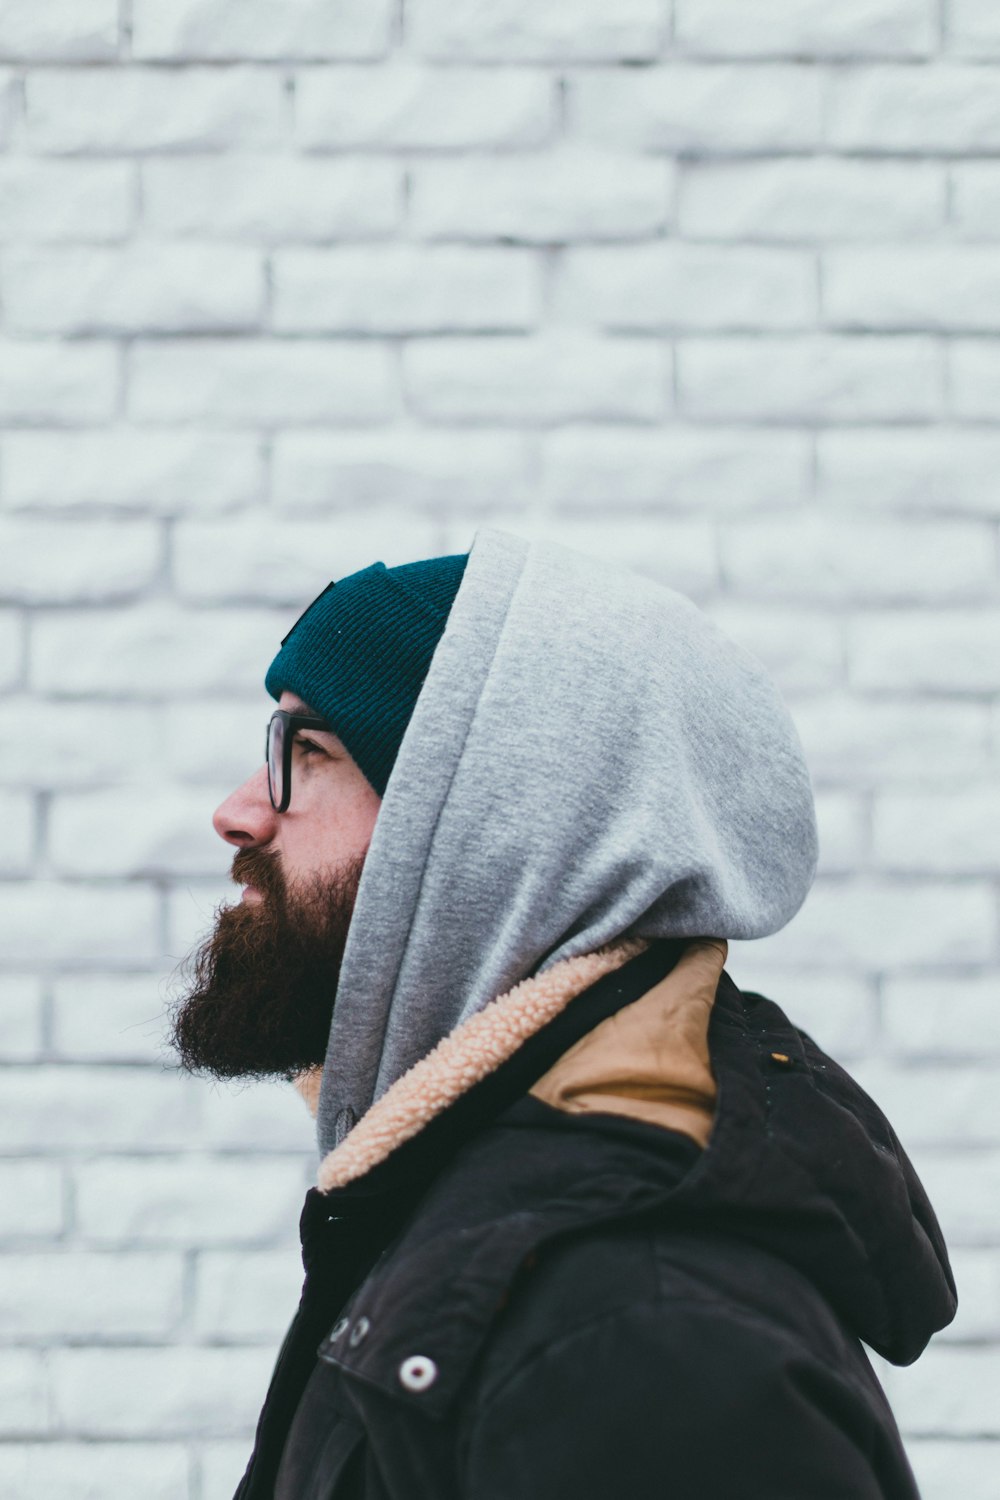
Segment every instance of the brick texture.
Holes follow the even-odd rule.
[[[272,1358],[297,1293],[296,1214],[311,1171],[311,1121],[285,1085],[218,1089],[178,1077],[164,1043],[170,972],[232,890],[211,809],[261,762],[265,665],[300,606],[342,572],[465,547],[484,522],[616,558],[690,594],[774,673],[793,710],[815,781],[822,846],[817,888],[785,933],[732,950],[734,978],[771,995],[866,1082],[913,1153],[953,1248],[962,1304],[957,1322],[911,1370],[882,1368],[926,1500],[995,1500],[1000,1309],[1000,1153],[995,1102],[1000,1064],[1000,405],[1000,18],[989,0],[493,0],[45,0],[0,0],[0,1350],[0,1493],[8,1500],[96,1500],[141,1492],[152,1500],[207,1500],[235,1488]]]

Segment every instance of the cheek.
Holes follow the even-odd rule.
[[[300,805],[300,812],[293,825],[286,822],[284,830],[286,850],[294,862],[302,861],[310,866],[335,865],[364,854],[368,848],[382,800],[358,772],[335,789],[329,786],[316,787],[314,795]]]
[[[379,797],[366,782],[353,798],[342,805],[342,831],[345,841],[349,841],[357,854],[367,851],[381,804]]]

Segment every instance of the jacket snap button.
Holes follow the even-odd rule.
[[[357,1347],[364,1340],[368,1333],[371,1325],[368,1317],[362,1316],[355,1325],[351,1333],[349,1341],[351,1347]]]
[[[404,1388],[412,1392],[421,1392],[429,1388],[437,1378],[438,1370],[434,1361],[428,1357],[416,1355],[405,1359],[398,1370],[399,1379]]]
[[[331,1331],[328,1339],[331,1343],[340,1339],[346,1331],[349,1325],[349,1319],[345,1317],[339,1320]]]

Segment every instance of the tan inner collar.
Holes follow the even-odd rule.
[[[708,1042],[709,1018],[728,949],[724,941],[692,942],[671,972],[641,998],[601,1023],[568,1050],[529,1092],[548,1105],[572,1114],[615,1114],[682,1132],[704,1147],[709,1139],[715,1115],[717,1088],[710,1066]]]

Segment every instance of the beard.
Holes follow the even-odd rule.
[[[177,974],[183,991],[171,1006],[171,1042],[184,1069],[222,1079],[290,1077],[324,1062],[342,960],[365,857],[360,857],[289,890],[276,855],[264,850],[240,850],[234,858],[231,875],[237,884],[254,886],[261,900],[217,909],[213,930],[182,964]]]

